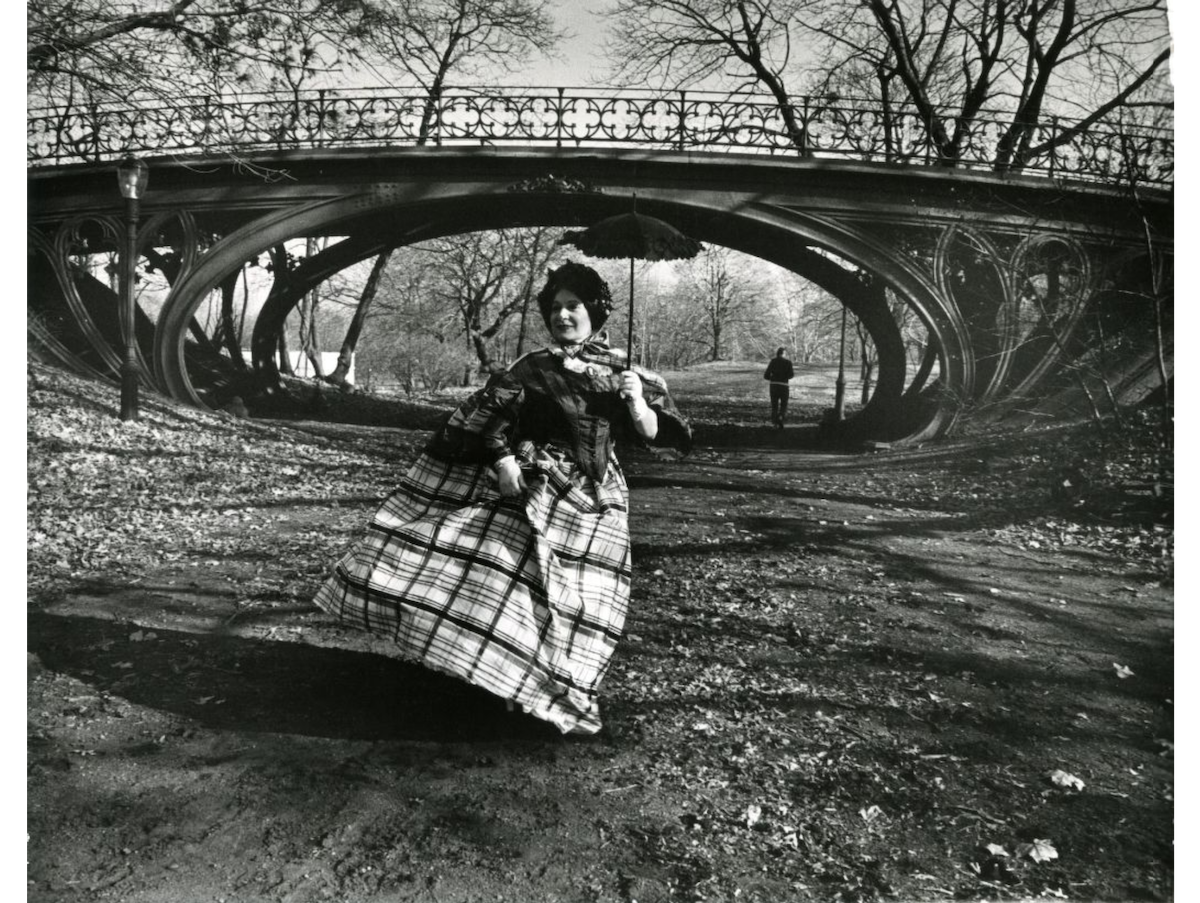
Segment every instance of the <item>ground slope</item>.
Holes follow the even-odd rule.
[[[771,431],[739,397],[745,421],[729,427],[718,384],[708,379],[689,399],[687,376],[674,379],[681,406],[696,416],[700,446],[685,462],[628,454],[636,574],[630,621],[604,692],[605,732],[593,739],[564,738],[469,687],[377,654],[384,648],[313,609],[307,599],[424,438],[420,430],[231,419],[147,399],[139,424],[118,423],[113,390],[34,366],[29,379],[28,900],[148,903],[360,901],[564,901],[976,899],[1165,900],[1173,895],[1173,622],[1170,520],[1121,467],[1095,458],[1089,499],[1053,498],[1064,442],[1090,443],[1053,434],[941,443],[902,453],[839,455],[802,450],[801,430]]]

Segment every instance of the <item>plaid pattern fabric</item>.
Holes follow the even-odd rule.
[[[529,489],[523,499],[502,499],[485,464],[446,460],[427,449],[377,512],[365,538],[342,558],[313,601],[325,611],[396,642],[398,655],[471,682],[518,704],[563,731],[590,734],[600,729],[597,692],[623,628],[629,596],[630,570],[626,482],[616,459],[611,457],[603,481],[593,481],[561,450],[524,441],[517,450]]]

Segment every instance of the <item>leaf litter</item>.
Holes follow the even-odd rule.
[[[30,900],[54,900],[74,886],[104,886],[130,900],[395,898],[565,900],[803,900],[1097,898],[1167,899],[1171,885],[1171,677],[1160,661],[1170,635],[1171,523],[1118,497],[1063,510],[1050,496],[1055,457],[1095,447],[1091,433],[1049,433],[988,451],[990,479],[982,482],[958,447],[862,457],[801,453],[725,440],[703,397],[690,405],[701,447],[690,462],[662,462],[628,449],[636,576],[627,633],[601,697],[607,729],[593,742],[549,737],[432,675],[403,670],[406,692],[379,694],[387,664],[360,635],[337,626],[307,604],[316,585],[424,440],[425,430],[227,419],[147,397],[139,424],[116,422],[114,390],[32,364],[28,408],[30,660]],[[356,695],[324,693],[326,674],[363,685]],[[1127,477],[1141,454],[1133,440],[1117,471]],[[1122,666],[1138,680],[1111,680]]]

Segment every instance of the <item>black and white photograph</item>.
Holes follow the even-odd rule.
[[[26,0],[26,34],[26,749],[25,898],[29,903],[1159,903],[1190,898],[1176,883],[1175,691],[1175,105],[1195,42],[1180,3],[1163,0]]]

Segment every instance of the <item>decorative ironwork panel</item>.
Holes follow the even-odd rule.
[[[33,110],[27,118],[27,162],[32,166],[99,162],[134,153],[182,157],[330,147],[554,145],[572,147],[636,147],[649,149],[753,153],[920,165],[939,164],[993,172],[1011,117],[999,112],[981,114],[959,133],[953,114],[943,114],[941,125],[959,140],[953,161],[941,160],[917,111],[870,102],[801,97],[789,108],[766,96],[673,92],[514,88],[510,89],[457,89],[432,96],[413,90],[311,91],[296,94],[182,98],[172,105],[119,106]],[[1078,123],[1058,118],[1034,130],[1007,170],[1033,174],[1101,182],[1128,181],[1164,186],[1174,179],[1172,132],[1099,122],[1077,132]]]

